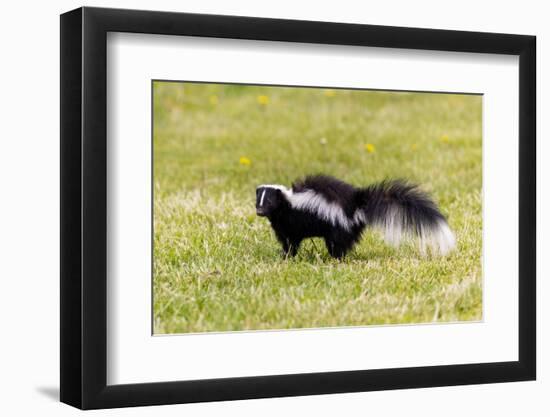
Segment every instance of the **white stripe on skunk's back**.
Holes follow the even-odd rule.
[[[292,207],[299,210],[307,211],[314,214],[319,218],[332,224],[340,226],[349,231],[354,225],[353,219],[349,219],[346,215],[342,207],[336,203],[327,201],[323,195],[319,194],[312,190],[307,190],[294,193],[290,196],[289,201]]]

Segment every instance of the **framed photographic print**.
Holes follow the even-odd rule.
[[[536,378],[535,161],[535,38],[531,36],[114,9],[82,8],[61,15],[61,401],[85,409],[531,380]]]

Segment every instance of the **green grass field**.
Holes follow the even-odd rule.
[[[482,236],[482,120],[480,96],[340,90],[154,82],[154,333],[172,333],[347,326],[480,320],[482,315],[482,283],[481,260]],[[291,184],[294,179],[309,173],[327,173],[359,186],[395,176],[419,183],[440,205],[457,237],[457,250],[445,258],[423,257],[413,243],[396,249],[386,245],[378,232],[366,232],[361,242],[342,262],[330,258],[322,240],[305,240],[296,259],[284,259],[267,219],[255,216],[255,187],[261,183]]]

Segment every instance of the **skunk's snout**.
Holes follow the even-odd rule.
[[[259,216],[266,216],[267,213],[266,212],[263,208],[259,207],[256,207],[256,214]]]

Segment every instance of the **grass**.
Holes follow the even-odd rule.
[[[230,85],[154,82],[154,333],[173,333],[345,326],[480,320],[482,315],[481,96],[337,90]],[[296,177],[321,171],[360,186],[386,178],[401,177],[419,183],[440,205],[457,237],[458,249],[446,258],[423,257],[412,243],[396,249],[387,246],[376,232],[368,232],[343,262],[330,259],[321,240],[305,241],[296,259],[284,259],[267,220],[255,216],[255,186],[262,183],[290,184]]]

